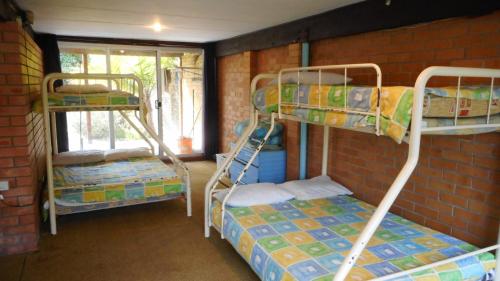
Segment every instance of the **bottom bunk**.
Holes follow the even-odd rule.
[[[187,190],[182,178],[177,176],[176,171],[156,157],[150,156],[148,157],[131,157],[124,159],[57,166],[53,167],[56,211],[58,215],[118,207],[160,201],[183,197]]]
[[[262,280],[331,280],[376,207],[349,196],[343,195],[335,197],[302,201],[294,199],[282,203],[244,207],[226,207],[224,217],[224,235],[238,252],[243,257]],[[348,280],[367,280],[421,266],[476,250],[475,246],[420,225],[393,214],[388,213],[349,274]],[[495,267],[495,257],[490,252],[475,256],[392,280],[406,281],[463,280],[479,280]],[[211,212],[214,228],[220,230],[222,213],[221,202],[214,199]]]

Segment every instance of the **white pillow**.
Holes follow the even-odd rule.
[[[109,88],[101,84],[81,85],[77,84],[79,85],[66,84],[56,88],[56,92],[63,93],[77,93],[86,94],[109,92]]]
[[[110,161],[125,160],[131,157],[145,157],[152,156],[150,149],[143,147],[139,147],[141,148],[121,149],[114,149],[108,150],[104,152],[104,160],[106,161]]]
[[[293,195],[283,189],[279,188],[276,184],[272,183],[255,183],[257,184],[240,185],[232,192],[227,202],[227,205],[235,207],[244,207],[258,205],[270,204],[284,202],[293,199]],[[222,203],[229,191],[230,190],[226,189],[214,194],[214,197]]]
[[[353,193],[345,187],[338,183],[334,181],[328,176],[320,176],[309,179],[303,180],[290,181],[279,185],[279,187],[285,190],[294,195],[296,199],[301,200],[308,200],[332,197],[340,195],[350,195]]]
[[[104,161],[104,152],[99,150],[87,150],[83,151],[77,151],[63,152],[58,154],[53,157],[53,165],[57,166],[66,165],[83,164],[88,163],[92,163]]]
[[[321,79],[321,85],[335,85],[344,84],[344,75],[328,72],[322,72]],[[319,75],[317,71],[312,72],[300,72],[300,84],[319,84]],[[281,77],[281,84],[296,84],[298,76],[297,77],[297,72],[290,72],[284,73]],[[278,78],[272,80],[269,84],[270,85],[278,84]],[[347,83],[351,82],[353,78],[347,77]]]

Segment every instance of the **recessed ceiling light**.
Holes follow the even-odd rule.
[[[125,53],[125,50],[121,50],[119,51],[121,54]]]
[[[157,22],[152,25],[148,27],[151,28],[156,32],[159,32],[163,30],[165,27],[158,22]]]

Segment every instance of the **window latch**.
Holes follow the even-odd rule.
[[[158,109],[162,107],[162,102],[158,100],[155,100],[155,108]]]

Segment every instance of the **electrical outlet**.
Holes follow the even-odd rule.
[[[0,191],[5,191],[9,190],[9,182],[7,181],[0,181]]]

